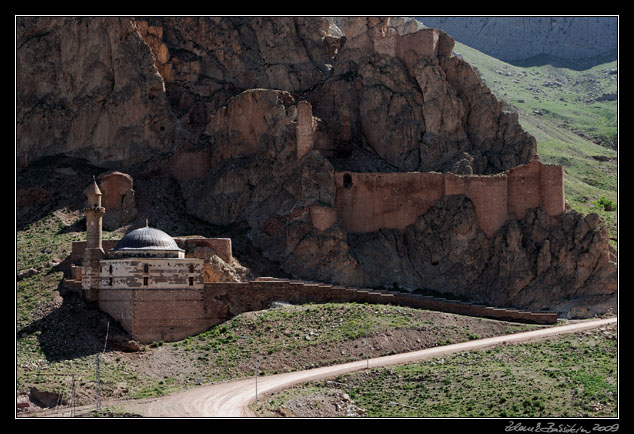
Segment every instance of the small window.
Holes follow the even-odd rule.
[[[111,276],[109,279],[109,286],[112,286],[113,284],[113,279]]]
[[[193,265],[189,265],[189,272],[192,273],[194,272],[194,265],[192,264]]]
[[[149,266],[148,264],[144,264],[144,273],[148,273],[149,271]]]
[[[352,177],[350,174],[346,173],[343,177],[343,184],[344,188],[349,189],[352,187]]]
[[[143,280],[143,286],[148,286],[148,277],[144,277]]]
[[[193,277],[189,277],[189,286],[193,286],[194,281]]]
[[[109,273],[112,274],[113,270],[113,268],[111,264],[109,267]]]

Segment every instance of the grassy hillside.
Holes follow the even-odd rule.
[[[585,70],[575,70],[547,65],[524,67],[515,66],[486,55],[463,44],[457,43],[454,50],[475,68],[485,83],[500,101],[504,101],[507,109],[518,113],[520,122],[524,129],[536,138],[540,157],[544,163],[564,165],[566,198],[572,209],[587,214],[593,212],[599,213],[608,228],[615,248],[617,235],[617,212],[607,210],[597,203],[604,197],[618,206],[617,113],[618,103],[616,99],[617,89],[616,60]]]
[[[345,416],[344,410],[351,408],[357,410],[351,415],[370,417],[442,417],[617,417],[618,389],[617,362],[617,329],[615,325],[578,334],[564,335],[543,341],[501,346],[490,349],[455,354],[423,362],[380,368],[340,376],[332,380],[310,383],[267,396],[251,407],[261,416]]]

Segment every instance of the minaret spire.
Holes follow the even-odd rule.
[[[87,198],[87,207],[83,210],[86,218],[86,247],[84,251],[82,278],[82,291],[85,299],[89,301],[96,301],[100,285],[99,266],[99,262],[105,255],[102,245],[102,219],[105,212],[105,208],[101,206],[101,200],[102,194],[96,182],[95,176],[93,176],[93,182],[88,186],[84,192]]]

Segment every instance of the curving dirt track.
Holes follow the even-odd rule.
[[[608,319],[585,321],[563,326],[559,326],[515,334],[483,339],[406,353],[353,362],[344,364],[288,373],[257,377],[257,391],[258,397],[301,383],[335,377],[339,375],[371,367],[385,366],[413,362],[457,352],[486,348],[501,344],[508,344],[533,340],[565,333],[577,332],[618,322],[616,317]],[[198,387],[169,396],[136,403],[128,402],[122,405],[125,409],[147,417],[252,417],[256,416],[248,409],[249,404],[256,399],[256,377],[252,378]]]

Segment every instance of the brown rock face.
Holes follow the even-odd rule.
[[[463,194],[445,197],[404,231],[386,230],[363,234],[347,234],[353,255],[364,271],[364,283],[369,286],[397,286],[412,289],[423,288],[464,297],[494,306],[509,306],[532,310],[552,310],[566,312],[571,316],[588,316],[610,310],[616,312],[616,265],[611,261],[607,238],[596,226],[598,222],[595,215],[584,216],[571,210],[556,218],[550,217],[540,208],[532,209],[522,220],[509,222],[490,240],[478,227],[473,205]]]
[[[223,123],[230,99],[248,89],[277,89],[308,97],[322,123],[324,132],[342,153],[354,146],[368,148],[398,170],[452,170],[470,173],[495,173],[529,161],[535,154],[535,141],[523,132],[516,120],[504,114],[492,94],[482,85],[469,65],[450,55],[454,40],[443,32],[426,29],[400,37],[388,18],[345,18],[341,26],[346,36],[336,33],[326,18],[276,17],[155,17],[144,20],[128,18],[40,18],[22,17],[18,19],[16,68],[17,74],[18,162],[23,165],[44,155],[63,153],[106,166],[127,167],[181,152],[198,152],[215,145],[217,138],[208,126]],[[243,117],[262,117],[262,113],[244,113]],[[254,145],[243,136],[239,146]]]
[[[17,152],[18,164],[22,166],[42,156],[60,154],[84,158],[99,164],[116,162],[124,166],[147,160],[160,150],[169,146],[174,125],[170,115],[162,78],[155,67],[150,49],[137,32],[134,20],[125,18],[109,18],[21,17],[16,20],[16,84]]]
[[[431,171],[464,174],[496,174],[530,162],[536,155],[536,141],[521,128],[516,115],[507,113],[467,63],[451,54],[454,42],[446,33],[384,18],[256,17],[42,18],[21,16],[17,21],[16,60],[17,163],[23,166],[43,156],[62,154],[132,174],[138,182],[176,185],[171,191],[184,202],[188,213],[214,225],[248,224],[248,237],[264,256],[297,278],[353,285],[423,288],[460,295],[488,303],[533,309],[553,308],[583,316],[613,308],[616,292],[615,263],[610,261],[606,236],[596,229],[596,218],[567,212],[555,219],[535,206],[488,238],[479,228],[472,201],[461,195],[445,196],[403,231],[383,230],[362,234],[345,232],[335,212],[335,172],[354,171],[386,172]],[[25,208],[47,197],[31,185],[19,197]],[[297,127],[309,106],[312,110],[311,127]],[[112,196],[126,203],[131,184]],[[210,275],[224,267],[218,262]]]

